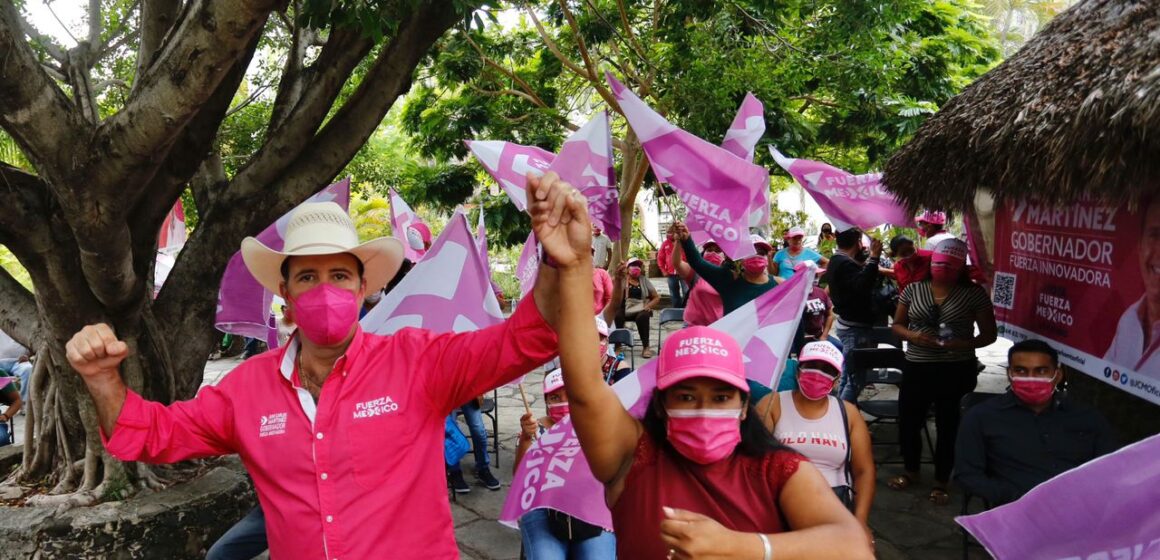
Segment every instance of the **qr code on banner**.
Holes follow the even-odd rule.
[[[1008,273],[996,272],[994,276],[993,302],[996,307],[1007,309],[1013,309],[1015,299],[1016,275]]]

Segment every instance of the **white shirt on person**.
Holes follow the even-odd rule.
[[[1160,378],[1160,318],[1153,319],[1150,339],[1145,339],[1144,323],[1147,310],[1144,296],[1123,313],[1117,325],[1115,336],[1105,355],[1104,360],[1139,373],[1148,373],[1155,378]]]

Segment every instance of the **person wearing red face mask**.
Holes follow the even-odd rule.
[[[528,560],[604,560],[616,557],[616,539],[613,533],[553,509],[541,508],[529,512],[520,517],[519,524],[524,556]],[[517,471],[524,456],[537,438],[569,414],[569,405],[561,370],[556,369],[545,376],[543,384],[547,415],[537,420],[530,411],[521,418],[521,431],[513,468],[513,476]]]
[[[605,500],[611,510],[619,558],[643,560],[711,558],[728,559],[873,559],[871,547],[855,517],[845,509],[817,470],[799,454],[775,442],[750,403],[740,345],[728,335],[708,327],[689,327],[670,335],[662,347],[656,371],[656,385],[643,420],[635,419],[597,372],[597,356],[590,350],[597,337],[593,329],[579,329],[571,319],[562,319],[560,335],[561,362],[572,422],[593,475],[605,485]],[[583,316],[589,311],[587,300],[561,301],[561,317]]]
[[[887,485],[897,490],[905,488],[918,479],[921,454],[921,431],[933,403],[938,436],[935,453],[935,484],[929,495],[930,502],[941,505],[948,501],[947,487],[954,461],[954,444],[959,422],[959,404],[962,397],[974,390],[978,373],[975,349],[989,345],[996,340],[997,328],[992,304],[985,289],[970,281],[966,268],[967,244],[957,239],[947,239],[937,245],[931,258],[931,279],[911,284],[901,293],[892,329],[906,343],[906,357],[899,397],[899,422],[900,444],[906,473],[890,480]]]
[[[671,265],[686,283],[692,286],[689,291],[683,315],[684,320],[687,325],[698,326],[708,326],[724,315],[721,297],[709,283],[704,281],[697,281],[697,277],[691,266],[687,263],[683,255],[684,251],[681,244],[675,244],[670,259]],[[702,259],[715,266],[722,267],[725,260],[724,254],[717,243],[710,239],[704,243],[700,254]]]
[[[872,544],[874,539],[867,523],[875,491],[875,465],[868,428],[856,405],[830,395],[837,386],[844,362],[842,352],[830,342],[810,342],[802,347],[799,357],[797,389],[767,395],[756,407],[777,440],[801,453],[815,465],[846,507],[852,511],[860,522]]]
[[[556,353],[559,301],[584,299],[583,328],[592,329],[590,228],[585,197],[553,173],[526,180],[533,230],[545,253],[532,294],[501,324],[470,332],[439,334],[409,327],[386,337],[367,333],[357,324],[358,305],[368,292],[379,291],[399,268],[404,246],[394,239],[382,238],[360,244],[353,220],[335,202],[302,204],[289,215],[283,251],[272,250],[251,237],[242,242],[242,255],[248,269],[264,287],[284,297],[297,329],[285,347],[255,356],[192,399],[167,405],[147,401],[125,385],[119,367],[131,349],[107,324],[87,325],[66,344],[66,356],[92,396],[106,450],[119,460],[167,463],[237,452],[252,476],[265,518],[272,558],[458,558],[444,474],[431,467],[443,460],[443,421],[454,408],[541,365]]]
[[[1031,339],[1014,344],[1009,350],[1007,374],[1010,384],[1008,392],[972,407],[964,417],[957,440],[954,479],[958,485],[981,497],[992,507],[1016,500],[1040,483],[1116,449],[1115,437],[1109,424],[1097,411],[1067,398],[1059,389],[1064,380],[1056,350],[1044,341]]]
[[[618,328],[623,328],[627,321],[632,321],[636,324],[639,337],[643,346],[642,354],[643,358],[651,358],[654,354],[649,344],[650,336],[650,320],[652,316],[652,311],[660,302],[659,294],[648,278],[644,271],[644,264],[641,259],[633,258],[627,262],[627,276],[624,286],[624,296],[614,321]]]
[[[755,254],[737,261],[732,261],[732,266],[728,268],[714,264],[699,254],[686,225],[678,221],[673,224],[674,233],[680,241],[681,249],[693,271],[717,291],[721,298],[723,314],[727,314],[753,300],[778,285],[769,273],[770,256],[772,252],[772,246],[758,235],[751,236]]]

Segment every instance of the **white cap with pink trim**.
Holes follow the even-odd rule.
[[[842,371],[844,362],[842,353],[831,343],[827,341],[810,342],[803,346],[798,358],[799,364],[810,361],[821,361],[827,363],[840,372]]]
[[[941,263],[964,264],[967,258],[968,250],[967,244],[961,240],[956,238],[949,238],[941,241],[934,247],[932,258],[932,263]]]
[[[564,381],[562,375],[562,369],[555,369],[545,376],[543,384],[543,390],[545,395],[564,388]]]

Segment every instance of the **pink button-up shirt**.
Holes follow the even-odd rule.
[[[420,329],[404,329],[391,336],[368,335],[360,329],[324,383],[318,405],[296,381],[298,341],[243,362],[217,385],[204,387],[194,399],[164,406],[129,392],[112,437],[104,441],[109,453],[120,460],[166,463],[200,457],[238,453],[252,476],[264,513],[272,558],[368,559],[373,558],[458,559],[446,489],[443,453],[443,421],[454,408],[543,364],[558,352],[557,338],[529,296],[506,323],[463,334],[436,334]]]

